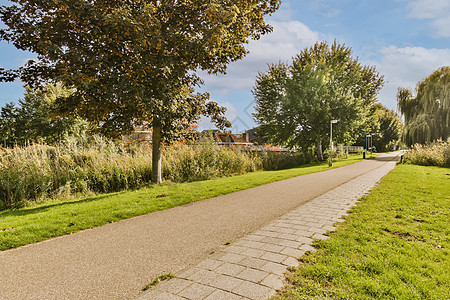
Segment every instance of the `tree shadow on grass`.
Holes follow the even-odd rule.
[[[124,192],[118,192],[114,193],[110,193],[102,195],[98,195],[85,198],[77,200],[73,200],[66,202],[62,202],[51,204],[49,204],[37,207],[33,207],[27,208],[27,207],[16,209],[11,209],[0,211],[0,218],[14,216],[23,216],[40,213],[45,212],[52,208],[66,206],[75,205],[83,203],[87,203],[104,199],[112,196],[117,195]]]

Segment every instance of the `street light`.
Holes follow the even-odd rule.
[[[366,137],[366,151],[368,151],[370,149],[371,154],[372,152],[372,136],[371,134],[367,134]],[[370,144],[369,141],[369,137],[370,139]]]
[[[333,147],[332,134],[332,125],[337,123],[340,120],[331,120],[330,123],[330,159],[329,166],[332,166]]]

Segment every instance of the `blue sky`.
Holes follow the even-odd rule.
[[[281,61],[288,61],[303,49],[312,45],[317,41],[325,40],[331,42],[335,39],[353,48],[353,55],[358,57],[363,64],[376,66],[377,70],[385,77],[385,85],[379,96],[380,102],[389,108],[396,109],[395,95],[398,87],[414,88],[417,83],[439,67],[450,64],[450,0],[291,0],[282,2],[280,9],[267,20],[273,25],[274,31],[257,41],[252,41],[248,46],[249,54],[243,60],[231,64],[226,75],[213,76],[201,73],[206,83],[201,90],[210,92],[212,98],[228,108],[227,116],[233,125],[233,132],[240,132],[256,125],[251,116],[254,102],[251,90],[254,84],[257,73],[266,71],[267,63],[275,63]],[[0,67],[13,68],[20,66],[28,59],[33,58],[34,54],[17,51],[12,45],[0,41]],[[23,89],[20,82],[15,83],[0,83],[0,105],[23,97]],[[202,120],[200,128],[208,128],[212,126],[207,120]],[[0,0],[0,6],[9,2]]]

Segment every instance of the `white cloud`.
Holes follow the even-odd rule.
[[[270,23],[274,28],[273,32],[263,37],[259,40],[250,42],[247,48],[250,53],[243,59],[237,62],[230,64],[226,75],[208,75],[204,73],[199,74],[205,81],[205,86],[206,90],[228,95],[230,90],[250,90],[254,84],[257,74],[266,70],[269,63],[277,63],[280,61],[289,61],[292,57],[300,52],[304,48],[312,45],[322,36],[317,32],[313,31],[299,21],[291,21],[283,22],[271,21]]]
[[[226,103],[218,103],[219,106],[223,106],[227,108],[227,110],[225,114],[225,117],[232,123],[234,123],[238,118],[238,111],[235,107],[234,105],[229,102],[224,102]],[[212,129],[216,128],[215,124],[207,117],[202,117],[199,122],[198,130],[200,131],[208,129]]]
[[[450,49],[428,49],[420,47],[412,47],[400,48],[391,46],[380,50],[382,57],[380,62],[370,63],[376,65],[379,72],[385,76],[385,85],[379,96],[381,102],[385,105],[391,108],[396,108],[396,94],[399,87],[408,88],[415,88],[416,84],[432,73],[432,72],[440,67],[450,65]]]
[[[414,0],[408,4],[409,12],[409,16],[413,18],[422,19],[427,19],[431,20],[431,24],[432,28],[436,31],[435,34],[438,37],[450,37],[450,0]]]

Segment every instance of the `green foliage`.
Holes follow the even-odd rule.
[[[279,153],[275,152],[262,152],[258,154],[262,158],[263,170],[279,170],[292,168],[307,164],[316,160],[314,155],[310,152],[311,153],[299,152],[283,152]]]
[[[404,162],[414,164],[428,166],[433,166],[450,167],[450,138],[446,141],[437,141],[433,143],[425,145],[415,144],[408,152],[404,154]]]
[[[381,151],[385,151],[396,150],[400,141],[401,136],[403,129],[403,125],[400,118],[394,111],[389,109],[385,107],[378,103],[376,113],[377,123],[378,127],[376,131],[371,132],[376,134],[373,138],[373,144]]]
[[[449,260],[450,248],[448,220],[450,213],[449,199],[450,191],[448,169],[407,165],[400,165],[386,176],[379,185],[354,208],[339,229],[330,235],[330,240],[316,242],[317,253],[310,253],[302,257],[300,267],[293,273],[288,276],[290,283],[287,288],[277,299],[399,299],[447,299],[450,292]]]
[[[405,119],[405,131],[404,140],[409,145],[420,143],[422,144],[440,139],[445,140],[450,136],[450,67],[446,66],[438,69],[422,81],[417,84],[415,98],[410,90],[403,88],[399,88],[397,95],[398,106]]]
[[[27,203],[62,196],[66,197],[72,194],[107,193],[136,188],[150,182],[152,177],[151,149],[145,144],[134,144],[124,147],[104,138],[95,135],[89,138],[80,138],[68,137],[64,144],[58,144],[51,146],[44,144],[34,144],[26,147],[0,148],[0,197],[3,207],[20,207]],[[164,179],[174,182],[185,182],[206,180],[213,178],[243,174],[260,170],[278,170],[297,167],[313,161],[313,154],[295,153],[249,152],[234,148],[222,147],[207,139],[195,145],[175,144],[163,149],[162,173]]]
[[[84,145],[73,139],[69,139],[64,145],[49,146],[44,144],[34,144],[30,146],[0,149],[0,198],[6,207],[18,207],[29,201],[38,201],[42,199],[61,195],[67,196],[73,193],[100,192],[110,192],[136,187],[149,181],[151,177],[151,166],[147,152],[143,149],[132,155],[114,144],[98,136],[94,136],[93,140]]]
[[[153,149],[155,168],[154,180],[160,183],[160,151],[161,139],[173,140],[178,133],[198,120],[202,114],[210,116],[220,126],[230,125],[223,115],[225,109],[209,100],[209,93],[194,94],[194,87],[203,83],[194,73],[199,69],[214,73],[225,72],[228,63],[241,59],[247,52],[244,46],[251,39],[256,39],[272,30],[263,18],[277,10],[280,0],[235,1],[209,0],[160,1],[146,0],[130,1],[126,0],[104,1],[71,0],[49,1],[17,0],[14,5],[0,7],[0,17],[7,28],[0,30],[0,39],[13,43],[17,48],[37,54],[38,62],[30,61],[18,70],[0,70],[0,80],[9,81],[17,77],[29,85],[36,85],[46,81],[61,82],[75,91],[70,97],[58,99],[59,109],[62,113],[80,115],[99,127],[108,135],[117,136],[122,132],[131,132],[135,125],[149,124],[153,129]]]
[[[371,107],[371,117],[368,123],[367,122],[368,127],[359,137],[355,143],[359,145],[365,145],[366,134],[372,134],[372,143],[378,151],[393,151],[398,148],[403,130],[403,125],[400,118],[396,112],[383,106],[382,104],[377,103]]]
[[[261,125],[260,130],[262,135],[268,137],[273,143],[286,145],[291,148],[298,147],[307,152],[315,145],[317,152],[317,159],[322,160],[322,142],[329,140],[330,121],[336,119],[340,120],[333,128],[336,143],[348,143],[354,140],[365,125],[369,116],[369,108],[375,103],[377,94],[383,83],[383,78],[376,72],[374,67],[363,66],[355,59],[351,57],[351,49],[335,42],[330,47],[326,42],[317,43],[312,47],[304,50],[294,58],[291,65],[281,63],[277,65],[271,65],[266,73],[259,73],[253,92],[256,100],[256,108],[255,119]]]
[[[23,208],[0,211],[0,251],[42,241],[46,239],[76,232],[85,229],[100,226],[112,222],[169,208],[250,188],[264,184],[306,174],[323,171],[331,169],[325,161],[291,169],[278,171],[253,172],[242,175],[218,178],[212,180],[182,183],[164,183],[160,185],[151,185],[138,190],[90,197],[62,197],[55,200],[48,200],[41,203],[35,203]],[[339,167],[363,160],[360,156],[353,156],[348,159],[335,161],[333,168]]]
[[[23,100],[19,100],[18,106],[12,103],[7,104],[1,109],[0,118],[0,134],[2,138],[2,145],[7,146],[22,145],[43,141],[49,144],[60,142],[69,135],[81,135],[88,130],[88,123],[80,118],[70,118],[54,115],[55,103],[56,99],[62,97],[67,97],[73,92],[65,88],[60,84],[54,85],[49,84],[45,88],[34,90],[26,86],[26,92]]]

